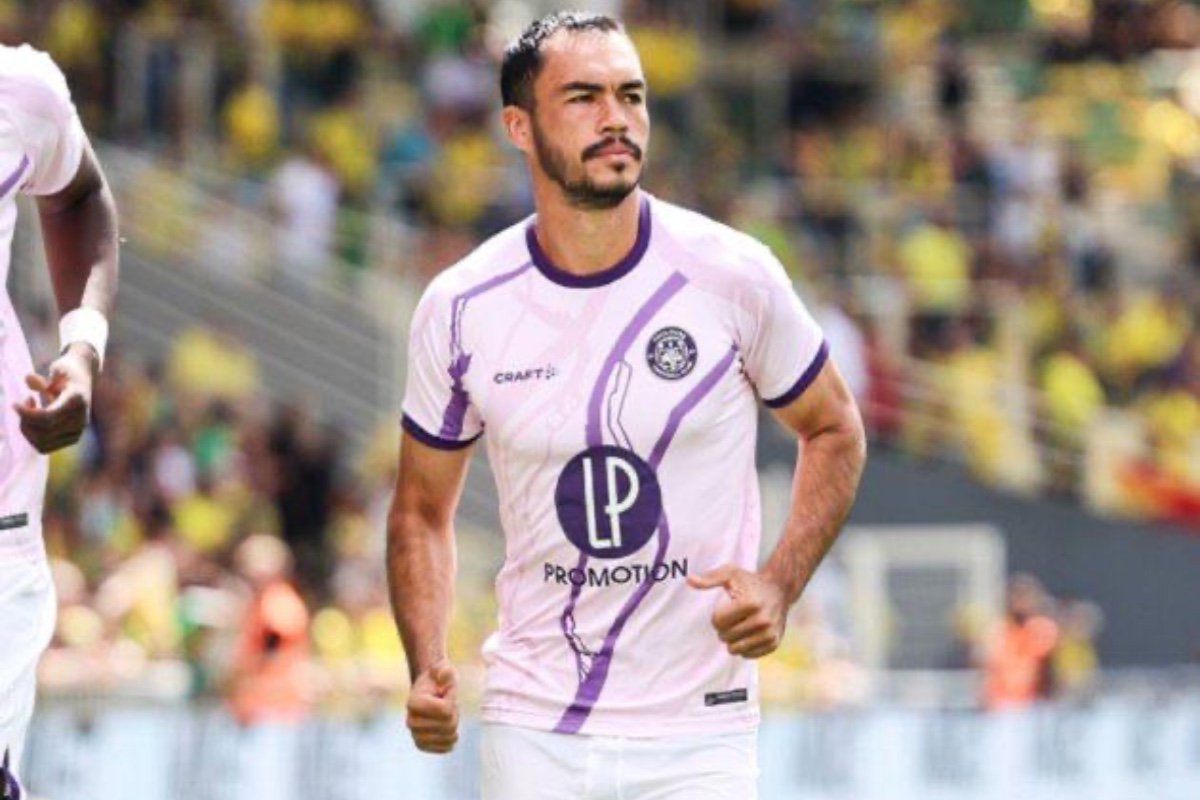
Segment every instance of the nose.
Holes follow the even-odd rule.
[[[602,134],[611,135],[618,135],[626,133],[630,127],[626,116],[626,108],[617,97],[608,94],[601,105],[601,112],[599,129]]]

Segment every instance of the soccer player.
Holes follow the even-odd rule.
[[[102,365],[108,330],[107,319],[116,291],[118,249],[115,205],[72,103],[64,76],[46,54],[26,46],[0,48],[0,280],[7,280],[19,191],[36,197],[49,270],[60,313],[60,354],[44,376],[34,373],[27,345],[7,290],[0,305],[0,629],[3,633],[0,664],[0,799],[22,796],[16,773],[34,701],[37,659],[51,637],[55,616],[55,598],[41,535],[43,499],[48,467],[47,453],[77,442],[88,421],[93,385]]]
[[[504,131],[529,163],[537,216],[492,238],[430,283],[412,325],[398,478],[389,521],[389,571],[395,614],[413,675],[407,721],[419,749],[439,753],[453,748],[457,735],[456,673],[446,654],[455,565],[453,519],[473,444],[484,433],[499,492],[507,558],[496,581],[500,628],[486,643],[481,778],[484,800],[753,798],[756,794],[757,660],[779,646],[788,612],[833,541],[851,505],[866,455],[860,416],[818,329],[768,248],[735,231],[638,189],[650,132],[644,76],[634,47],[616,20],[601,15],[556,13],[533,23],[505,53],[501,74]],[[761,523],[755,464],[757,404],[761,399],[800,440],[802,450],[787,527],[761,570],[756,567]]]

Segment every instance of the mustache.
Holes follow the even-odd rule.
[[[635,160],[640,162],[643,156],[642,149],[628,138],[624,136],[611,137],[591,145],[584,149],[582,153],[582,160],[585,161],[598,157],[602,150],[615,144],[619,144],[628,149]]]

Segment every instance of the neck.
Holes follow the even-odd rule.
[[[634,191],[613,209],[589,210],[576,208],[558,198],[537,199],[536,235],[541,248],[555,265],[564,271],[582,276],[598,273],[616,265],[633,249],[638,235],[641,191]]]

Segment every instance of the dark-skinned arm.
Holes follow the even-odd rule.
[[[113,307],[118,279],[118,222],[115,202],[90,144],[85,147],[75,176],[62,191],[38,198],[38,208],[49,271],[60,316],[80,307],[92,308],[107,318]],[[76,443],[88,423],[93,385],[99,371],[101,355],[86,343],[74,342],[49,367],[45,376],[29,375],[26,380],[28,387],[41,395],[42,405],[31,398],[15,405],[24,435],[39,452],[47,453]]]

